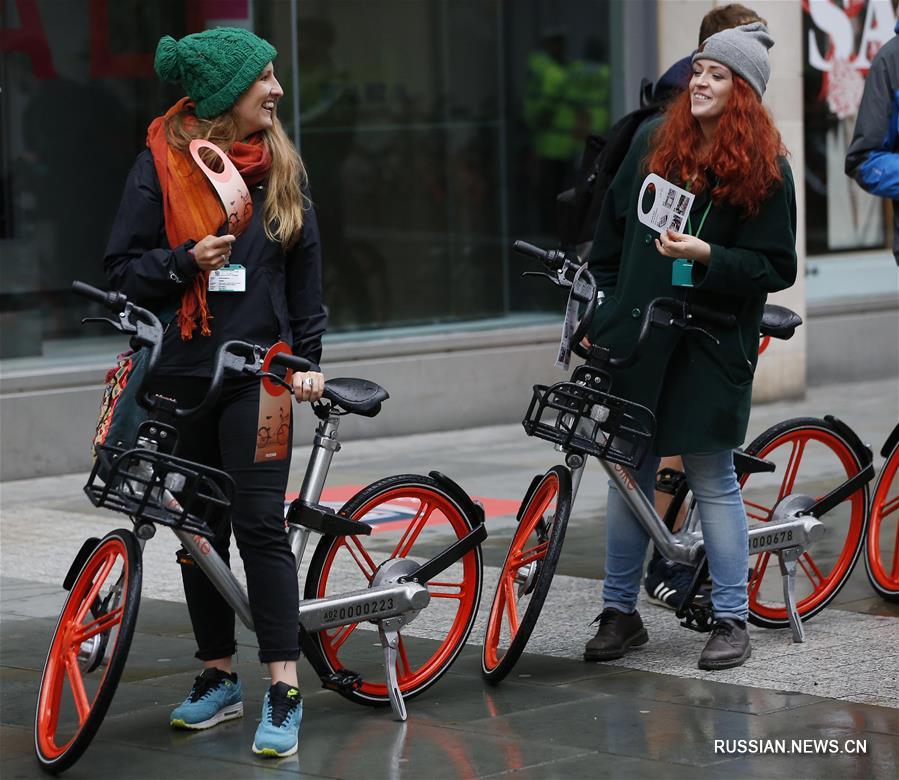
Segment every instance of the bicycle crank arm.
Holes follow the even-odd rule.
[[[419,567],[415,570],[401,578],[399,582],[411,582],[425,584],[450,566],[458,561],[467,553],[482,543],[487,536],[487,531],[485,525],[479,525],[465,536]]]
[[[306,631],[314,633],[323,629],[363,622],[374,622],[418,611],[426,607],[430,600],[430,594],[424,586],[414,582],[385,583],[387,584],[318,599],[302,601],[299,606],[299,622]]]

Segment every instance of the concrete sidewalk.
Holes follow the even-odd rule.
[[[753,656],[743,668],[711,674],[694,667],[705,637],[680,628],[671,612],[646,604],[640,606],[652,638],[647,649],[609,665],[584,665],[579,659],[599,605],[606,481],[596,465],[589,466],[572,516],[558,573],[525,657],[500,689],[484,688],[477,669],[485,615],[514,521],[514,509],[533,476],[559,460],[551,445],[527,438],[518,425],[375,440],[344,441],[328,483],[350,490],[387,474],[439,470],[454,477],[468,492],[500,506],[489,519],[481,619],[462,658],[444,681],[410,705],[410,722],[403,728],[392,722],[388,712],[363,710],[313,685],[314,674],[305,668],[306,717],[300,759],[263,767],[267,771],[328,777],[478,777],[517,771],[528,777],[689,776],[894,777],[899,757],[899,609],[874,597],[860,564],[834,604],[807,624],[808,642],[795,646],[786,630],[753,629]],[[169,733],[165,714],[185,694],[194,673],[193,643],[172,554],[177,542],[164,529],[146,546],[141,616],[124,682],[96,742],[68,777],[155,777],[176,772],[201,777],[244,777],[264,771],[247,750],[263,688],[250,634],[242,632],[242,671],[248,691],[248,717],[210,733],[190,736]],[[81,492],[84,474],[63,477],[9,482],[0,485],[0,587],[2,591],[0,666],[4,778],[38,776],[30,754],[30,726],[39,671],[62,596],[59,584],[82,540],[128,522],[93,508]],[[833,414],[848,422],[876,451],[899,416],[899,388],[894,380],[811,388],[806,399],[755,407],[749,439],[784,418]],[[868,754],[748,756],[714,754],[712,738],[803,738],[867,738]],[[291,487],[298,490],[307,452],[294,451]],[[823,458],[814,479],[826,477]],[[387,403],[382,414],[402,414]],[[312,426],[311,414],[299,423]]]

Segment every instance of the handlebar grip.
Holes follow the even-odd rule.
[[[72,282],[72,291],[79,295],[99,303],[110,309],[121,311],[127,303],[127,297],[122,293],[115,291],[105,291],[80,281],[76,280]]]
[[[306,372],[312,370],[312,363],[306,359],[299,356],[283,353],[277,353],[271,359],[271,365],[280,365],[295,371]]]
[[[719,325],[726,328],[731,328],[735,326],[736,322],[736,317],[732,314],[724,313],[717,311],[695,304],[691,304],[690,309],[692,316],[696,319],[700,319],[710,323]]]
[[[548,252],[538,247],[521,240],[516,240],[513,244],[513,250],[518,253],[543,261],[547,258]]]

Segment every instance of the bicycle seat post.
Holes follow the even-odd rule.
[[[339,415],[331,411],[326,419],[322,419],[316,429],[313,447],[308,463],[300,493],[300,497],[303,502],[313,505],[318,504],[323,491],[333,456],[341,447],[338,438]]]

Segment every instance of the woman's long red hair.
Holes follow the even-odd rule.
[[[711,148],[706,156],[700,152],[704,144],[704,137],[699,124],[692,116],[690,90],[685,90],[672,102],[651,141],[647,164],[648,170],[676,183],[684,182],[695,176],[690,188],[695,194],[711,188],[712,200],[729,203],[741,208],[748,214],[756,213],[774,185],[784,180],[777,158],[786,155],[786,149],[770,115],[757,94],[745,80],[735,74],[733,78],[733,90],[719,121]]]

